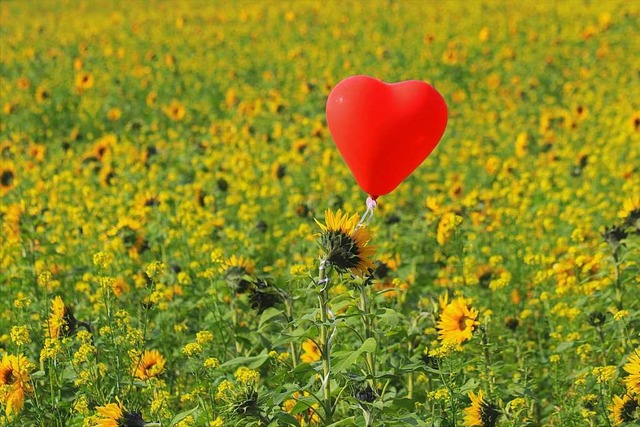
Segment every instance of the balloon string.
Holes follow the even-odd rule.
[[[366,200],[366,206],[367,208],[356,227],[356,229],[366,226],[369,224],[373,217],[375,208],[376,208],[377,204],[376,200],[369,196]]]

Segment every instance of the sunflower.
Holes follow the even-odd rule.
[[[359,227],[359,217],[357,213],[350,217],[339,209],[336,213],[326,210],[325,217],[326,225],[316,220],[321,229],[319,244],[325,253],[325,259],[339,271],[345,273],[348,269],[354,274],[361,277],[376,269],[371,257],[376,251],[376,247],[367,245],[371,238],[369,231],[364,227]]]
[[[471,406],[464,409],[465,416],[464,419],[464,426],[471,427],[471,426],[490,427],[495,426],[500,413],[497,406],[485,400],[482,389],[477,395],[472,390],[469,394],[471,401]]]
[[[14,166],[9,163],[0,166],[0,195],[4,195],[10,191],[15,185],[16,179],[16,172]]]
[[[39,86],[36,91],[35,98],[37,103],[39,104],[44,102],[50,98],[51,96],[50,92],[46,87],[40,86]]]
[[[478,315],[478,311],[467,306],[464,298],[461,297],[454,300],[446,306],[441,316],[437,326],[439,330],[440,339],[447,343],[460,344],[465,341],[471,339],[474,328],[480,324],[477,320]]]
[[[57,338],[61,336],[68,336],[74,333],[77,327],[77,322],[70,307],[64,304],[64,303],[60,296],[56,296],[52,302],[50,315],[47,322],[48,338]]]
[[[320,422],[320,419],[317,411],[316,411],[319,405],[315,403],[305,411],[298,412],[294,414],[294,416],[298,422],[301,427],[318,426]],[[292,412],[300,398],[302,397],[300,392],[295,391],[290,399],[284,401],[282,408],[285,412],[292,413]],[[308,397],[309,393],[305,391],[303,396]]]
[[[304,363],[311,363],[317,361],[321,359],[321,351],[314,341],[308,338],[302,345],[303,354],[300,356],[300,360]]]
[[[255,265],[250,260],[245,258],[242,256],[237,256],[233,255],[223,262],[220,268],[220,272],[224,277],[230,287],[234,289],[236,293],[245,293],[251,286],[251,277],[255,272]]]
[[[113,134],[107,134],[97,140],[96,140],[91,150],[90,156],[95,158],[99,160],[102,160],[109,156],[112,152],[112,147],[117,144],[117,137]]]
[[[624,365],[623,369],[629,374],[624,380],[629,394],[634,394],[640,396],[640,351],[636,351],[635,354],[630,357],[628,363]]]
[[[616,396],[613,397],[613,405],[609,406],[612,413],[614,425],[620,425],[624,423],[635,421],[639,419],[636,411],[639,406],[638,400],[630,395],[626,395],[622,397]]]
[[[129,251],[129,255],[134,258],[149,249],[149,245],[143,233],[143,224],[142,222],[131,217],[123,217],[118,222],[116,226],[111,229],[107,234],[111,237],[117,237],[125,248]]]
[[[241,271],[246,274],[255,274],[255,264],[242,256],[237,256],[233,255],[225,260],[222,265],[220,269],[221,273],[225,274],[231,269],[237,269]]]
[[[123,407],[122,403],[118,401],[118,403],[112,403],[105,405],[107,406],[96,407],[97,412],[101,418],[97,420],[97,424],[93,427],[119,427],[123,426],[130,427],[145,427],[145,422],[139,412],[129,412]]]
[[[82,92],[93,87],[94,83],[94,78],[91,73],[86,72],[82,72],[77,74],[75,80],[75,85],[78,92]]]
[[[635,132],[640,132],[640,111],[636,112],[634,112],[629,121],[630,125],[630,129]]]
[[[282,301],[283,296],[280,291],[270,280],[259,278],[253,282],[251,287],[249,299],[251,304],[251,307],[261,314],[267,309],[273,307],[277,304]]]
[[[141,380],[145,380],[159,375],[164,371],[165,359],[157,350],[147,350],[142,355],[138,363],[134,368],[134,375]]]
[[[640,196],[635,195],[623,201],[623,207],[618,213],[618,217],[624,220],[626,226],[635,227],[640,231]]]
[[[173,100],[170,104],[164,107],[164,112],[171,120],[178,121],[182,120],[185,116],[186,110],[185,106],[177,100]]]
[[[33,367],[32,363],[28,361],[26,357],[22,355],[15,356],[15,355],[4,354],[0,363],[0,402],[5,408],[5,413],[8,418],[20,412],[24,404],[25,394],[31,391],[30,377],[29,372]]]
[[[463,218],[453,213],[449,212],[444,214],[440,220],[437,225],[436,234],[436,239],[437,243],[441,246],[445,245],[455,232],[456,227],[462,223]]]

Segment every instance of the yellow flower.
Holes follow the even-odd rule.
[[[93,75],[87,72],[82,72],[77,74],[75,80],[75,86],[77,91],[82,92],[94,86],[94,80]]]
[[[72,407],[72,411],[79,414],[84,415],[88,414],[89,410],[88,403],[86,395],[82,395],[76,399],[73,403]]]
[[[216,358],[214,358],[210,357],[212,358],[207,358],[203,363],[203,367],[207,369],[213,369],[217,368],[220,364],[219,360]]]
[[[239,383],[244,384],[251,384],[249,383],[255,384],[259,381],[260,377],[259,373],[246,367],[240,367],[235,372],[234,376]]]
[[[371,257],[376,251],[376,246],[367,245],[371,238],[369,231],[365,226],[359,226],[359,214],[354,214],[350,217],[339,209],[336,213],[328,209],[325,213],[325,225],[316,220],[321,229],[319,242],[324,251],[327,262],[341,272],[350,271],[354,274],[361,277],[369,273],[369,271],[375,269]]]
[[[104,252],[101,251],[93,255],[93,264],[103,270],[106,269],[112,264],[113,260],[113,256]]]
[[[131,426],[142,426],[146,424],[140,413],[127,411],[117,397],[116,398],[117,403],[110,403],[104,406],[96,407],[96,410],[101,418],[97,419],[97,424],[93,427],[108,427]]]
[[[597,383],[605,383],[611,381],[615,377],[616,373],[616,367],[611,365],[606,366],[599,366],[593,368],[592,373],[596,379]]]
[[[454,232],[456,227],[463,221],[462,217],[450,212],[444,214],[438,223],[436,233],[436,240],[439,245],[443,246],[450,239]]]
[[[11,163],[7,162],[3,162],[3,164],[0,168],[0,195],[5,195],[15,186],[16,182],[16,172],[15,168]]]
[[[314,426],[319,425],[320,419],[316,410],[319,405],[314,403],[310,408],[305,411],[300,412],[294,415],[296,419],[301,427]],[[299,392],[294,392],[292,398],[284,401],[283,404],[283,410],[286,412],[291,413],[301,395]],[[304,396],[308,396],[308,392],[304,392]]]
[[[464,409],[465,416],[464,419],[464,426],[470,427],[472,426],[487,427],[491,427],[495,426],[500,413],[497,407],[485,400],[483,392],[479,391],[477,395],[472,391],[468,394],[471,401],[471,406]]]
[[[202,348],[199,343],[194,342],[186,344],[181,351],[189,357],[199,354],[202,352]]]
[[[178,121],[182,120],[186,114],[186,110],[184,105],[177,100],[173,100],[169,105],[164,108],[164,112],[171,120]]]
[[[29,330],[27,326],[13,326],[10,333],[11,339],[16,346],[22,346],[31,342],[31,339],[29,334]]]
[[[439,337],[443,342],[450,343],[460,344],[467,340],[471,339],[474,328],[480,324],[477,320],[478,314],[477,310],[468,307],[464,298],[460,297],[448,304],[442,313],[438,323]]]
[[[152,279],[154,278],[161,273],[166,269],[166,267],[164,263],[160,261],[153,261],[145,266],[145,273],[148,277]]]
[[[611,410],[614,423],[614,425],[619,425],[637,420],[637,418],[634,414],[640,405],[637,399],[628,395],[622,397],[616,396],[613,397],[613,405],[611,405],[609,409]]]
[[[623,369],[629,374],[624,380],[627,389],[628,394],[634,394],[640,397],[640,350],[636,350],[634,355],[630,356],[628,363],[623,366]]]
[[[618,217],[624,220],[626,226],[637,227],[640,231],[640,196],[634,195],[624,201],[622,208],[618,213]]]
[[[255,274],[255,264],[242,256],[238,256],[232,255],[231,257],[225,260],[220,268],[220,272],[226,274],[229,269],[235,268],[241,270],[245,273],[250,274]]]
[[[230,381],[225,379],[218,385],[215,397],[217,399],[225,401],[233,400],[233,398],[237,393],[236,387],[234,383]]]
[[[165,358],[156,350],[146,350],[143,354],[137,365],[134,369],[134,375],[138,378],[144,380],[160,375],[163,372],[165,364]]]
[[[32,391],[29,372],[33,368],[33,364],[23,355],[14,355],[4,354],[0,363],[0,402],[5,408],[5,413],[7,417],[12,417],[20,412],[24,404],[25,394]]]
[[[629,311],[627,310],[620,310],[615,313],[614,314],[614,320],[616,321],[620,321],[629,316]]]
[[[213,334],[209,331],[201,331],[196,334],[196,342],[199,344],[205,344],[211,342],[213,339]]]
[[[46,328],[48,333],[47,337],[55,339],[61,336],[67,336],[75,330],[76,325],[76,321],[69,307],[66,306],[60,296],[56,296],[52,301],[51,312],[47,322]]]
[[[241,256],[232,255],[232,256],[223,262],[219,269],[220,273],[222,273],[229,286],[234,289],[235,292],[239,294],[246,292],[250,288],[251,284],[247,277],[255,273],[255,265],[249,260]]]
[[[300,356],[300,360],[304,363],[311,363],[317,361],[321,359],[321,351],[320,349],[313,340],[307,339],[302,345],[303,354]]]
[[[104,406],[96,407],[97,412],[102,418],[97,421],[96,427],[119,427],[119,422],[123,416],[123,409],[121,403],[111,403]]]
[[[122,110],[119,108],[116,107],[109,109],[107,113],[107,118],[111,121],[116,121],[120,119],[122,115]]]

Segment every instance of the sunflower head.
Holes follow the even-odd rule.
[[[232,255],[231,257],[224,261],[220,268],[220,271],[228,285],[237,293],[240,294],[244,293],[251,288],[252,277],[255,272],[255,265],[249,260],[241,256]]]
[[[21,411],[24,404],[25,394],[32,391],[30,379],[29,371],[33,369],[33,365],[24,355],[14,355],[4,354],[0,362],[0,406],[4,406],[6,416],[10,418]]]
[[[464,298],[459,297],[448,304],[444,309],[438,323],[439,334],[444,343],[460,344],[467,340],[471,339],[475,327],[479,325],[478,319],[478,311],[468,306]]]
[[[350,216],[339,209],[335,213],[328,209],[325,214],[325,225],[316,220],[321,229],[318,242],[324,253],[323,258],[341,273],[348,271],[363,278],[376,268],[370,257],[376,252],[376,247],[368,244],[371,238],[369,231],[364,227],[358,227],[359,218],[357,214]]]
[[[78,325],[78,322],[74,316],[71,308],[65,304],[60,296],[56,296],[52,302],[50,315],[47,322],[47,326],[49,338],[57,338],[63,336],[69,336],[75,333]]]
[[[640,232],[640,196],[634,195],[623,202],[622,209],[618,213],[618,217],[624,220],[624,225]]]
[[[302,348],[303,352],[301,356],[300,355],[300,360],[304,363],[312,363],[321,359],[321,350],[313,340],[308,339],[302,343]]]
[[[96,411],[98,412],[98,417],[96,427],[119,427],[123,426],[132,427],[144,427],[146,423],[139,412],[127,411],[119,400],[117,403],[110,403],[101,407],[96,407]]]
[[[629,395],[622,396],[624,397],[614,396],[613,399],[613,405],[610,407],[615,425],[617,425],[640,420],[640,414],[638,414],[638,409],[640,406],[638,399]]]
[[[627,388],[627,392],[632,395],[640,396],[640,351],[636,351],[636,353],[630,357],[627,363],[622,368],[629,374],[625,377],[624,381]]]
[[[496,425],[497,420],[500,415],[500,412],[497,406],[491,403],[486,400],[482,391],[479,391],[477,395],[472,391],[468,394],[472,404],[464,410],[465,415],[464,420],[464,425],[469,427],[473,426],[486,427],[492,427]]]
[[[14,187],[16,179],[16,172],[15,167],[11,164],[7,163],[7,164],[0,167],[0,195],[3,195],[7,193]]]
[[[273,307],[277,304],[282,301],[282,296],[278,288],[269,280],[263,278],[259,278],[253,282],[250,288],[250,297],[251,307],[256,310],[259,314],[263,313],[266,309]]]
[[[156,350],[146,350],[143,354],[134,370],[134,375],[138,378],[144,380],[160,375],[163,372],[165,364],[165,358]]]

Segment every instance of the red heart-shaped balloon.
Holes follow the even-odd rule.
[[[429,84],[415,80],[389,84],[368,76],[353,76],[342,81],[332,89],[327,101],[326,112],[329,129],[338,148],[360,187],[374,198],[391,192],[424,161],[436,146],[444,133],[447,122],[447,106],[442,96]]]

